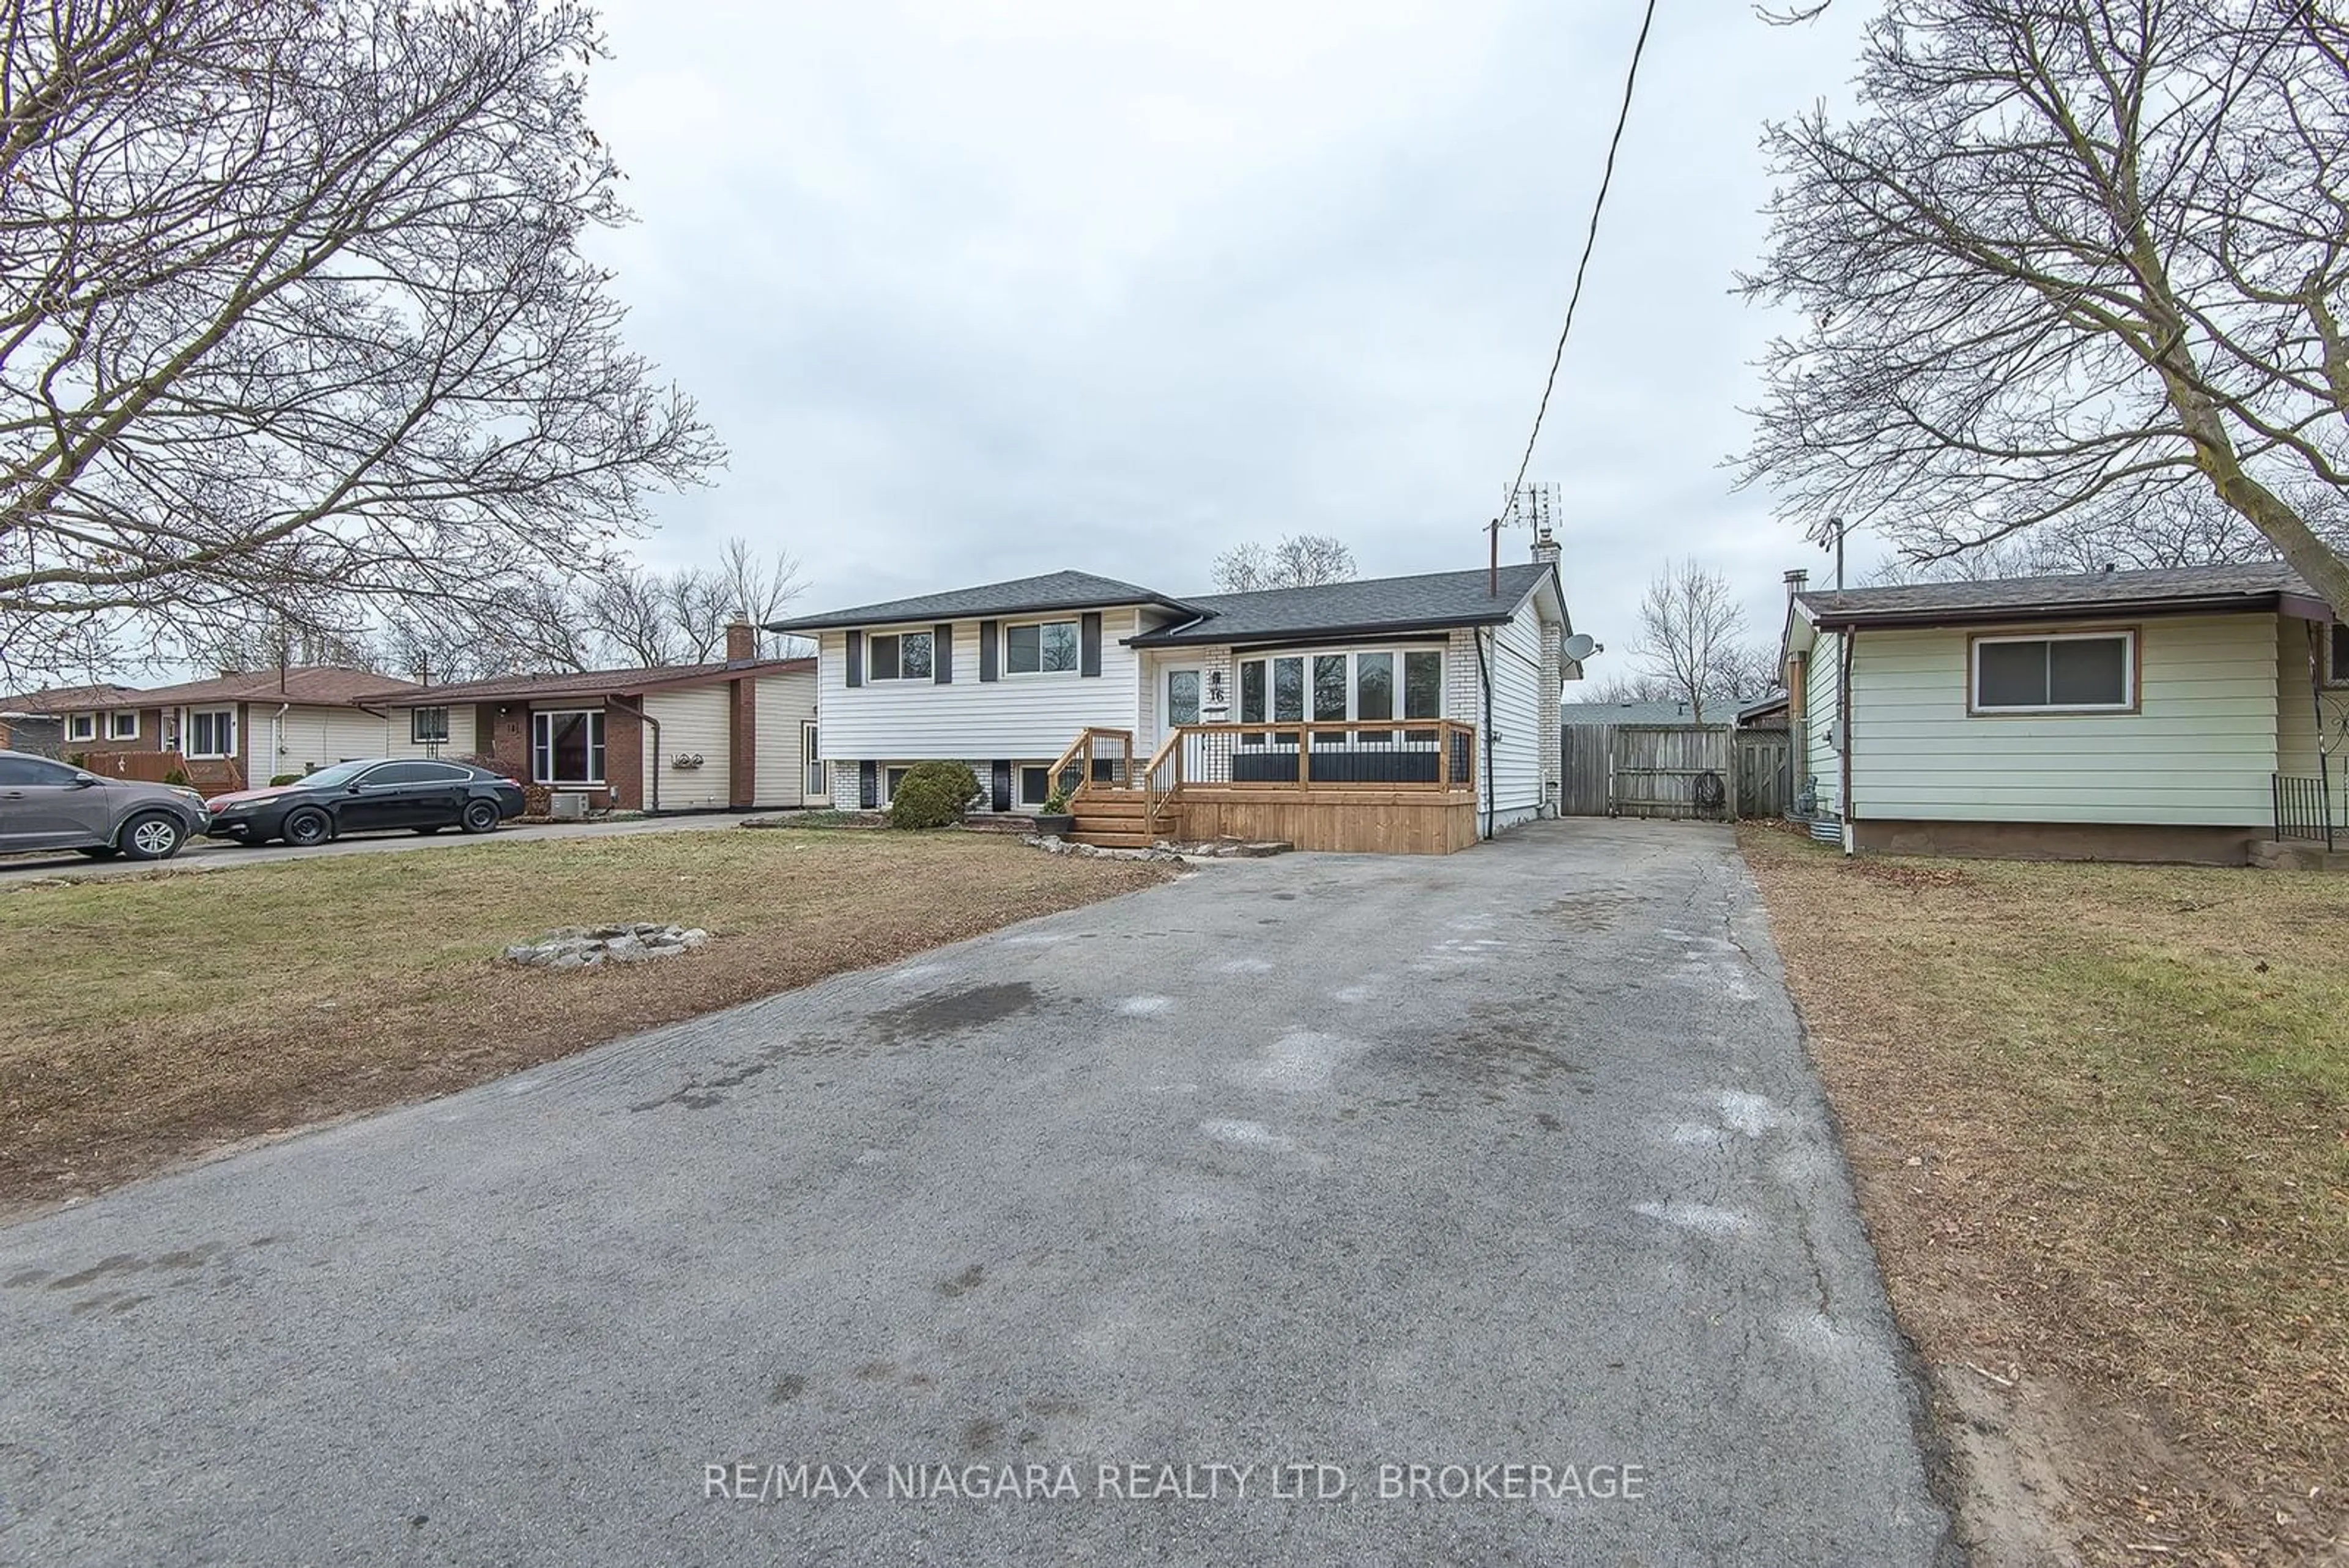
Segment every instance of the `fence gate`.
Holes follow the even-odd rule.
[[[1787,732],[1774,731],[1741,731],[1735,735],[1736,777],[1735,801],[1737,815],[1743,817],[1775,817],[1786,815],[1791,804],[1791,742]]]
[[[1727,819],[1740,808],[1734,732],[1729,726],[1625,725],[1566,727],[1562,745],[1561,810],[1566,815]]]

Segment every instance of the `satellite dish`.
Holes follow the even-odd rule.
[[[1568,661],[1578,663],[1588,659],[1596,649],[1598,644],[1591,636],[1585,634],[1577,634],[1567,639],[1563,645],[1562,653]]]

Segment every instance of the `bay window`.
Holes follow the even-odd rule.
[[[1376,649],[1245,659],[1238,664],[1239,722],[1247,725],[1306,721],[1309,704],[1313,723],[1339,723],[1437,719],[1442,716],[1444,652],[1432,649]],[[1434,731],[1412,731],[1407,740],[1432,742]],[[1365,731],[1361,740],[1387,740],[1387,731]],[[1274,736],[1280,744],[1295,743],[1293,733]],[[1263,736],[1243,737],[1244,743],[1263,744]],[[1397,664],[1401,664],[1401,705],[1397,701]]]

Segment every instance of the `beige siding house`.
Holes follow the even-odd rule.
[[[389,735],[447,755],[487,758],[523,783],[579,799],[585,807],[667,813],[826,805],[822,790],[811,800],[798,759],[816,712],[815,661],[756,658],[751,628],[730,628],[729,659],[702,664],[513,676],[406,691],[385,710]]]
[[[1785,640],[1791,724],[1803,773],[1796,790],[1812,817],[1851,849],[2245,862],[2258,843],[2294,833],[2279,801],[2308,797],[2349,830],[2349,786],[2337,754],[2349,732],[2349,639],[2329,608],[2282,565],[2255,565],[1792,594]]]

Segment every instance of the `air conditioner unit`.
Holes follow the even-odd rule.
[[[574,791],[554,792],[551,796],[549,811],[553,817],[564,820],[582,820],[587,815],[588,799],[585,794]]]

